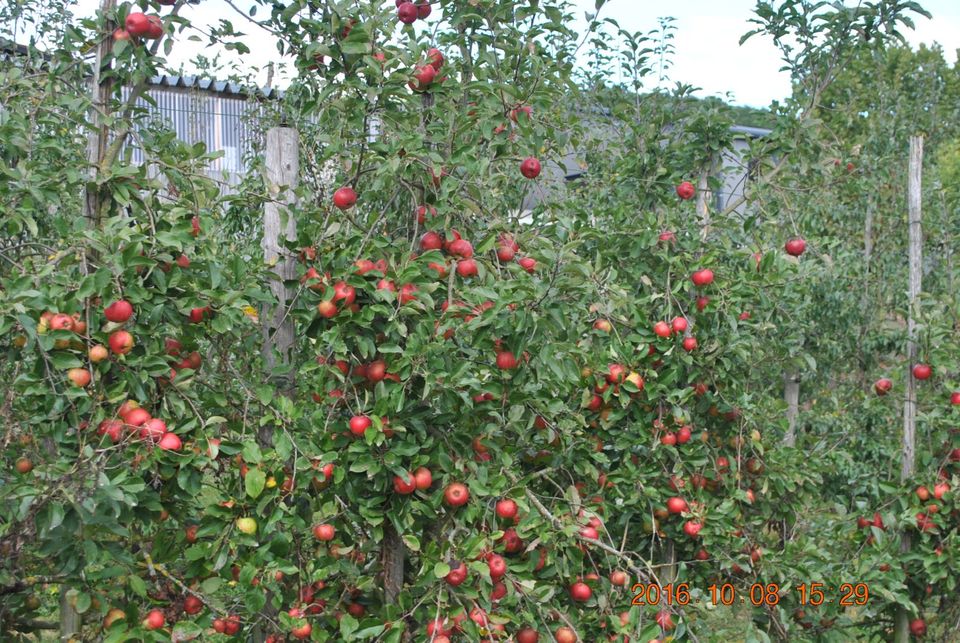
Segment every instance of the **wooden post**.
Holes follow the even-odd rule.
[[[64,584],[60,586],[60,598],[59,603],[60,607],[59,622],[60,636],[59,640],[63,643],[78,640],[74,638],[80,635],[82,627],[81,616],[70,602],[70,591],[68,586]]]
[[[296,240],[296,219],[288,207],[295,203],[294,190],[298,183],[299,173],[299,151],[298,130],[287,127],[276,127],[268,130],[266,137],[266,181],[269,198],[264,207],[264,230],[262,244],[266,264],[272,267],[276,279],[270,281],[270,289],[276,300],[275,305],[265,307],[263,314],[263,328],[264,340],[261,351],[268,376],[272,378],[279,365],[283,372],[279,379],[282,392],[289,395],[293,387],[293,374],[289,369],[295,337],[295,329],[292,316],[288,314],[287,308],[296,294],[285,282],[295,279],[295,258],[284,246],[284,241]],[[259,438],[262,446],[272,445],[272,428],[266,425],[260,429]]]
[[[792,371],[784,374],[784,398],[787,405],[786,416],[788,424],[787,432],[784,437],[784,445],[790,447],[795,446],[796,440],[796,427],[799,410],[799,406],[800,378],[798,373]]]
[[[905,482],[913,475],[915,463],[916,409],[916,383],[911,371],[918,358],[914,312],[922,287],[922,230],[921,226],[923,136],[911,136],[910,141],[908,182],[908,255],[909,261],[907,367],[906,388],[904,404],[901,470],[901,481]],[[909,625],[910,615],[904,608],[897,608],[893,640],[898,643],[907,643],[910,639]],[[911,545],[910,533],[904,532],[901,536],[901,553],[909,552]]]
[[[278,302],[265,311],[264,336],[262,356],[269,371],[273,371],[279,364],[283,366],[289,365],[294,341],[294,323],[286,308],[296,293],[285,282],[295,279],[295,257],[284,248],[284,240],[293,242],[296,238],[296,220],[289,208],[295,201],[293,191],[298,182],[299,168],[298,130],[286,127],[277,127],[269,129],[266,136],[266,179],[270,200],[264,205],[264,234],[262,242],[265,262],[272,267],[277,279],[270,282],[270,290]]]
[[[697,193],[696,210],[701,223],[701,241],[705,241],[708,237],[711,221],[711,213],[710,202],[712,194],[708,187],[708,178],[715,164],[715,160],[712,156],[709,163],[702,168],[698,178],[697,187]]]
[[[92,106],[87,116],[92,127],[87,146],[88,178],[84,196],[84,214],[88,227],[95,228],[99,227],[103,206],[103,195],[98,183],[99,168],[107,150],[110,132],[104,117],[109,117],[111,96],[113,89],[112,82],[104,77],[103,72],[113,46],[112,35],[104,36],[97,47],[90,90]],[[67,585],[61,585],[59,605],[59,640],[63,642],[73,641],[82,635],[82,618],[69,599]],[[115,10],[116,0],[102,0],[100,6],[100,16],[108,16]],[[88,247],[83,266],[84,274],[88,273],[88,261],[94,258],[93,250]],[[85,303],[85,318],[90,323],[92,300],[88,298]],[[105,19],[103,33],[112,34],[114,25],[112,21]]]

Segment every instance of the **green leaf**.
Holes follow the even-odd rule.
[[[132,575],[128,577],[131,590],[140,597],[146,598],[147,594],[147,587],[143,580],[137,576]]]
[[[340,623],[340,631],[345,640],[350,640],[353,633],[357,631],[359,624],[356,619],[348,614],[342,616]]]
[[[264,489],[266,478],[264,472],[256,468],[249,469],[244,479],[246,494],[252,498],[258,498]]]

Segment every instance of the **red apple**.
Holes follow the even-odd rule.
[[[699,522],[694,520],[690,520],[684,523],[683,528],[684,533],[692,538],[697,537],[702,528],[702,524]]]
[[[685,331],[688,327],[688,322],[686,318],[677,316],[673,319],[671,323],[672,330],[677,333],[681,333]]]
[[[575,643],[579,640],[576,632],[568,627],[564,626],[559,628],[554,632],[554,636],[556,643]]]
[[[318,540],[325,541],[330,541],[334,539],[335,535],[335,526],[328,524],[314,525],[312,530],[314,535]]]
[[[806,242],[801,238],[795,238],[787,241],[785,244],[785,250],[789,255],[797,257],[804,253],[806,246]]]
[[[702,269],[692,273],[691,280],[697,287],[709,285],[714,281],[714,274],[712,270],[708,269]],[[698,306],[699,308],[699,301]]]
[[[591,588],[585,583],[579,581],[572,584],[569,589],[569,593],[574,601],[585,602],[591,598],[592,594]]]
[[[676,192],[679,197],[684,200],[687,200],[693,197],[695,193],[695,188],[693,184],[689,181],[685,181],[676,186]]]
[[[424,65],[418,65],[415,69],[413,76],[408,85],[412,90],[421,92],[425,91],[431,86],[435,79],[437,73],[435,68],[429,64]]]
[[[431,471],[425,467],[419,467],[413,472],[416,488],[423,491],[428,489],[432,484],[433,480]]]
[[[357,195],[353,188],[349,186],[344,186],[336,190],[333,195],[334,206],[341,210],[346,210],[351,208],[356,203]]]
[[[495,504],[496,515],[502,519],[514,519],[517,515],[518,511],[518,507],[515,501],[511,499],[502,499]]]
[[[406,1],[408,2],[402,2],[397,8],[397,15],[400,22],[407,24],[411,24],[417,20],[419,13],[417,8],[412,2]]]
[[[335,304],[332,301],[327,300],[317,303],[317,312],[323,317],[328,319],[333,317],[337,314],[338,310]]]
[[[81,368],[72,368],[67,371],[67,378],[71,381],[74,386],[82,388],[87,386],[91,380],[91,373],[87,369]]]
[[[682,342],[682,346],[686,351],[690,352],[696,349],[698,345],[698,343],[695,337],[690,336],[684,338]]]
[[[517,364],[516,358],[512,352],[508,351],[499,351],[496,356],[496,364],[499,369],[504,370],[510,370],[516,368]]]
[[[463,259],[457,262],[456,271],[460,277],[465,278],[475,276],[478,274],[478,267],[476,261],[473,259]]]
[[[521,173],[525,178],[534,179],[538,177],[541,171],[541,165],[538,159],[532,157],[528,157],[521,162],[520,169]]]
[[[529,257],[523,257],[518,260],[518,264],[527,272],[532,274],[536,268],[536,262],[533,258]]]
[[[413,493],[417,489],[416,480],[412,474],[408,473],[405,477],[398,476],[394,476],[393,483],[394,491],[401,495],[408,495]]]
[[[672,333],[671,327],[666,322],[662,321],[658,321],[653,327],[654,333],[660,337],[665,338],[670,337]]]
[[[458,586],[466,580],[468,574],[468,570],[465,564],[455,562],[450,564],[451,570],[445,577],[445,581],[452,586]]]
[[[874,383],[874,387],[875,393],[879,396],[883,396],[887,394],[893,388],[893,383],[890,379],[886,378],[880,378]]]
[[[163,612],[157,609],[149,611],[142,624],[146,630],[155,630],[163,627],[165,620]]]
[[[448,485],[444,492],[444,499],[447,505],[453,507],[458,507],[464,505],[469,499],[469,491],[465,484],[457,482]]]
[[[912,371],[914,377],[918,380],[926,380],[930,378],[932,374],[932,366],[925,364],[921,363],[915,365]]]
[[[141,37],[145,36],[149,33],[151,26],[149,21],[147,15],[141,12],[133,12],[128,14],[125,20],[124,26],[129,35],[135,37]]]
[[[134,340],[131,334],[124,330],[119,330],[112,333],[108,339],[108,345],[113,353],[124,355],[130,352],[134,345]]]
[[[368,416],[364,415],[356,415],[358,416],[353,416],[349,422],[349,430],[355,435],[363,435],[367,429],[371,426],[372,422]]]
[[[688,504],[683,498],[677,497],[670,497],[667,502],[667,508],[670,513],[677,514],[684,512],[688,510]]]
[[[104,315],[109,322],[121,323],[125,322],[131,318],[133,314],[133,308],[131,304],[125,300],[120,299],[114,302],[104,309]]]

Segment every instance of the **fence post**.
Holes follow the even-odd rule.
[[[915,309],[922,287],[922,231],[921,227],[923,136],[911,136],[910,143],[908,181],[908,256],[909,261],[907,371],[903,418],[903,428],[901,462],[901,481],[905,482],[913,475],[915,463],[916,407],[916,382],[911,371],[918,358],[916,335]],[[909,623],[909,613],[901,606],[896,612],[894,642],[905,643],[910,640]],[[912,545],[909,532],[905,531],[901,536],[901,552],[907,553]]]

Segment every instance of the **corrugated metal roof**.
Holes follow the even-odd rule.
[[[245,97],[255,94],[270,99],[282,99],[284,92],[276,88],[258,87],[249,87],[236,83],[192,76],[163,75],[151,77],[150,84],[154,86],[163,87],[193,89],[228,95]]]
[[[752,138],[761,138],[769,135],[772,131],[771,129],[738,125],[730,126],[730,131],[736,133],[745,134]]]

